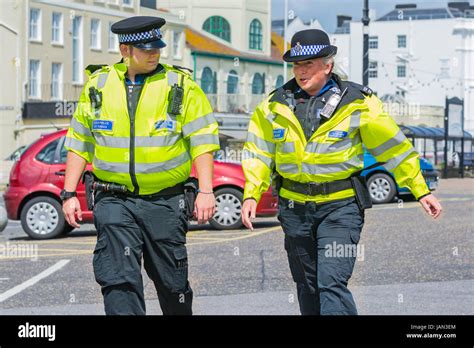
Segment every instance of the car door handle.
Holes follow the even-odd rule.
[[[55,175],[61,176],[65,176],[65,171],[59,171],[55,172]]]

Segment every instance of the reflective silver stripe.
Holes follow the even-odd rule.
[[[171,170],[187,162],[191,159],[188,152],[184,152],[184,153],[168,161],[147,164],[137,163],[135,165],[135,173],[140,174],[148,174],[161,172]],[[129,173],[129,163],[125,162],[121,163],[104,161],[97,158],[94,158],[93,164],[95,168],[106,171],[117,173]]]
[[[271,113],[267,115],[266,118],[270,123],[272,123],[276,117],[274,114]]]
[[[94,155],[94,151],[95,147],[93,143],[89,142],[83,142],[77,139],[66,137],[66,139],[64,145],[65,147],[81,152],[86,152]]]
[[[354,112],[351,116],[349,131],[349,134],[353,132],[356,129],[360,127],[361,114],[360,111],[356,111],[358,112]]]
[[[190,137],[190,143],[192,147],[193,147],[206,144],[219,144],[219,139],[218,135],[212,134],[201,134],[203,135],[198,135]]]
[[[191,158],[188,152],[185,152],[180,155],[170,160],[164,162],[147,164],[136,164],[135,168],[137,173],[144,174],[148,174],[166,171],[171,170],[181,165],[186,163],[191,160]]]
[[[302,163],[302,173],[313,174],[313,175],[334,173],[341,172],[350,169],[350,168],[362,166],[364,157],[363,154],[361,154],[351,158],[347,161],[339,163],[331,164],[316,164]]]
[[[173,86],[174,84],[178,84],[178,73],[177,73],[173,71],[168,71],[167,74],[168,84],[169,86]]]
[[[86,127],[82,124],[75,118],[72,118],[70,126],[76,133],[80,134],[85,136],[92,137],[92,134],[89,128]]]
[[[295,143],[293,142],[284,142],[279,149],[280,152],[283,153],[290,153],[295,152]]]
[[[180,138],[180,134],[169,134],[171,135],[159,136],[139,136],[135,137],[135,147],[154,147],[171,146],[175,144]],[[122,137],[108,136],[98,133],[96,133],[95,137],[97,145],[106,147],[117,148],[130,148],[130,137]]]
[[[404,134],[400,129],[397,134],[393,137],[382,144],[374,148],[370,149],[368,149],[371,154],[375,156],[378,156],[382,154],[386,151],[402,143],[406,140],[406,136]]]
[[[99,74],[97,85],[97,89],[102,89],[105,85],[108,75],[108,73],[101,73],[103,74]]]
[[[248,131],[246,142],[250,142],[255,144],[257,147],[263,151],[274,154],[275,150],[275,144],[274,144],[259,137],[253,133],[249,132]]]
[[[358,133],[352,138],[347,138],[341,141],[333,143],[322,143],[312,142],[307,144],[306,152],[316,153],[321,154],[337,152],[348,149],[360,143],[361,141],[360,134]]]
[[[282,172],[294,174],[297,174],[299,171],[298,165],[294,164],[282,163],[284,164],[277,164],[277,168],[278,172]]]
[[[384,165],[383,165],[386,169],[390,171],[394,169],[406,159],[410,154],[415,153],[416,153],[416,150],[414,148],[410,148],[410,149],[400,155],[397,156],[391,159]]]
[[[255,158],[261,160],[265,165],[271,169],[273,168],[274,163],[272,159],[268,157],[261,155],[257,153],[252,152],[246,149],[244,149],[242,156],[242,160],[250,159],[254,159]]]
[[[183,124],[182,131],[184,136],[186,136],[209,125],[217,122],[213,115],[211,113],[204,116],[198,118],[184,125]]]

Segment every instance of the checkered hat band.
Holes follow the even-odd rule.
[[[292,48],[291,47],[290,57],[299,56],[314,55],[318,54],[321,50],[329,46],[327,45],[299,45]]]
[[[155,39],[161,39],[162,35],[159,29],[153,29],[149,31],[130,34],[120,34],[118,35],[120,44],[121,43],[130,43],[143,41]]]

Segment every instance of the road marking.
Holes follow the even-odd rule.
[[[186,245],[189,246],[198,245],[209,244],[222,243],[232,241],[240,240],[254,237],[271,232],[278,230],[281,230],[281,226],[277,226],[258,232],[250,232],[248,235],[244,235],[239,237],[223,239],[218,240],[214,241],[209,241],[199,242],[188,244]]]
[[[71,261],[69,260],[61,260],[55,264],[44,271],[24,282],[5,292],[0,295],[0,303],[13,296],[28,288],[57,271],[63,267]]]

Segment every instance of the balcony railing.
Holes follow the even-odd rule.
[[[260,102],[265,98],[265,95],[256,95],[234,94],[207,94],[207,97],[210,102],[212,107],[215,112],[232,113],[252,113]]]

